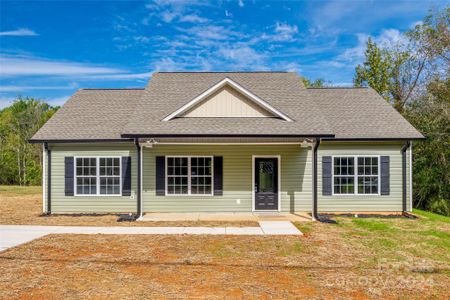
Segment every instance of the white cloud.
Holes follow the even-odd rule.
[[[236,37],[242,37],[242,34],[226,28],[222,26],[210,25],[206,26],[196,26],[186,29],[182,28],[178,28],[180,31],[188,33],[196,36],[201,39],[197,42],[201,42],[207,40],[230,40]]]
[[[8,97],[0,97],[0,110],[11,105],[15,99],[16,98]]]
[[[70,95],[65,95],[67,96],[63,96],[52,98],[45,98],[42,100],[53,106],[61,106],[72,96]]]
[[[130,73],[110,74],[106,74],[90,75],[86,77],[80,77],[80,79],[91,79],[112,80],[147,80],[151,78],[152,72],[145,72],[143,73]]]
[[[180,19],[181,22],[200,23],[204,23],[209,21],[209,19],[201,17],[197,15],[193,14],[189,14],[187,15],[181,16]]]
[[[75,75],[98,74],[103,74],[120,73],[125,71],[118,69],[105,67],[84,63],[60,61],[55,61],[32,57],[24,56],[16,56],[2,55],[0,58],[1,67],[0,72],[0,77],[17,76],[22,76],[26,75],[30,76],[37,75],[55,75],[60,76]]]
[[[364,57],[368,38],[371,37],[374,42],[379,46],[388,48],[393,47],[405,47],[407,40],[404,36],[399,30],[395,29],[385,29],[377,36],[372,36],[362,33],[357,34],[357,44],[355,47],[349,48],[344,51],[339,55],[334,63],[338,67],[350,62],[356,64],[361,63]]]
[[[289,41],[293,40],[294,36],[294,35],[298,33],[298,28],[296,25],[292,25],[292,26],[285,23],[276,22],[275,26],[275,30],[276,34],[274,37],[274,40],[283,41]]]
[[[395,29],[386,29],[382,31],[380,35],[374,38],[376,43],[385,47],[401,47],[405,45],[407,41],[407,39],[399,30]]]
[[[137,42],[144,43],[148,43],[150,40],[150,38],[145,36],[134,36],[133,39]]]
[[[238,0],[238,4],[240,7],[244,7],[244,3],[243,0]]]
[[[225,59],[229,69],[242,70],[250,70],[248,69],[257,70],[267,70],[268,68],[266,64],[266,57],[252,48],[245,46],[241,47],[223,47],[218,50],[218,57]]]
[[[53,106],[60,106],[64,104],[70,97],[70,95],[65,95],[67,96],[63,96],[51,98],[45,98],[34,97],[37,99],[47,103]],[[5,108],[13,104],[14,101],[17,100],[17,96],[13,96],[9,97],[0,97],[0,110]]]
[[[180,22],[199,23],[204,23],[209,21],[209,19],[202,17],[195,13],[194,6],[202,6],[209,5],[207,1],[198,1],[194,0],[190,1],[176,0],[157,0],[147,4],[145,6],[149,11],[149,16],[146,17],[140,22],[145,25],[149,25],[150,19],[153,18],[160,19],[166,23],[170,23],[176,21]]]
[[[225,12],[224,12],[226,17],[231,17],[234,15],[232,13],[227,10],[225,10]]]
[[[75,88],[74,86],[15,86],[11,85],[7,86],[3,85],[4,86],[0,86],[0,92],[19,92],[33,90],[71,90]]]
[[[6,31],[0,32],[0,36],[35,36],[39,35],[35,32],[31,30],[24,28],[20,28],[22,29],[18,29],[10,31]]]
[[[287,34],[291,35],[296,33],[298,32],[298,28],[296,25],[292,26],[285,23],[276,22],[275,28],[275,32],[282,34]]]
[[[178,14],[170,11],[163,11],[161,15],[164,22],[169,23],[173,20],[178,16]]]

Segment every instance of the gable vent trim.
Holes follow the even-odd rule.
[[[280,111],[276,109],[266,102],[251,92],[229,78],[227,77],[204,92],[180,108],[163,119],[162,121],[169,121],[174,118],[179,116],[202,101],[207,97],[226,85],[230,86],[238,91],[255,103],[273,114],[278,117],[289,122],[294,121],[286,115]]]

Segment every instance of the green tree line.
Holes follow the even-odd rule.
[[[42,101],[36,100],[32,98],[25,98],[19,97],[11,106],[7,107],[0,111],[0,184],[9,185],[37,185],[41,184],[42,168],[42,145],[31,144],[27,142],[37,131],[56,111],[59,107],[53,107]]]

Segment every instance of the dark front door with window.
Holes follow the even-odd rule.
[[[255,184],[255,210],[278,210],[278,162],[277,158],[255,158]]]

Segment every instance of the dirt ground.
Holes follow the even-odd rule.
[[[0,299],[139,299],[144,298],[169,299],[245,299],[249,298],[282,299],[450,299],[450,218],[418,211],[419,218],[411,219],[400,217],[380,217],[356,218],[343,216],[333,217],[334,223],[306,222],[294,224],[306,235],[300,236],[219,236],[173,235],[169,236],[143,235],[50,235],[0,253]],[[21,191],[0,194],[1,224],[120,225],[113,216],[91,217],[39,217],[40,195]],[[31,209],[18,211],[17,202]]]
[[[0,298],[7,299],[70,299],[195,298],[221,299],[228,298],[249,298],[370,299],[421,299],[425,298],[448,299],[450,279],[448,266],[442,256],[436,260],[431,259],[425,267],[404,257],[396,259],[398,266],[390,260],[380,263],[378,254],[373,254],[362,242],[358,248],[347,242],[344,236],[350,232],[345,227],[328,224],[314,224],[305,237],[244,236],[203,236],[59,235],[50,235],[27,244],[0,253]]]
[[[42,214],[42,200],[41,187],[14,187],[0,186],[0,224],[12,224],[16,225],[20,224],[33,225],[56,225],[79,226],[152,226],[156,227],[167,226],[172,226],[176,227],[185,226],[222,227],[228,226],[239,227],[255,227],[259,226],[257,222],[251,221],[175,221],[177,222],[167,221],[125,222],[118,222],[119,214],[111,214],[83,215],[77,214],[51,215],[47,216]]]

